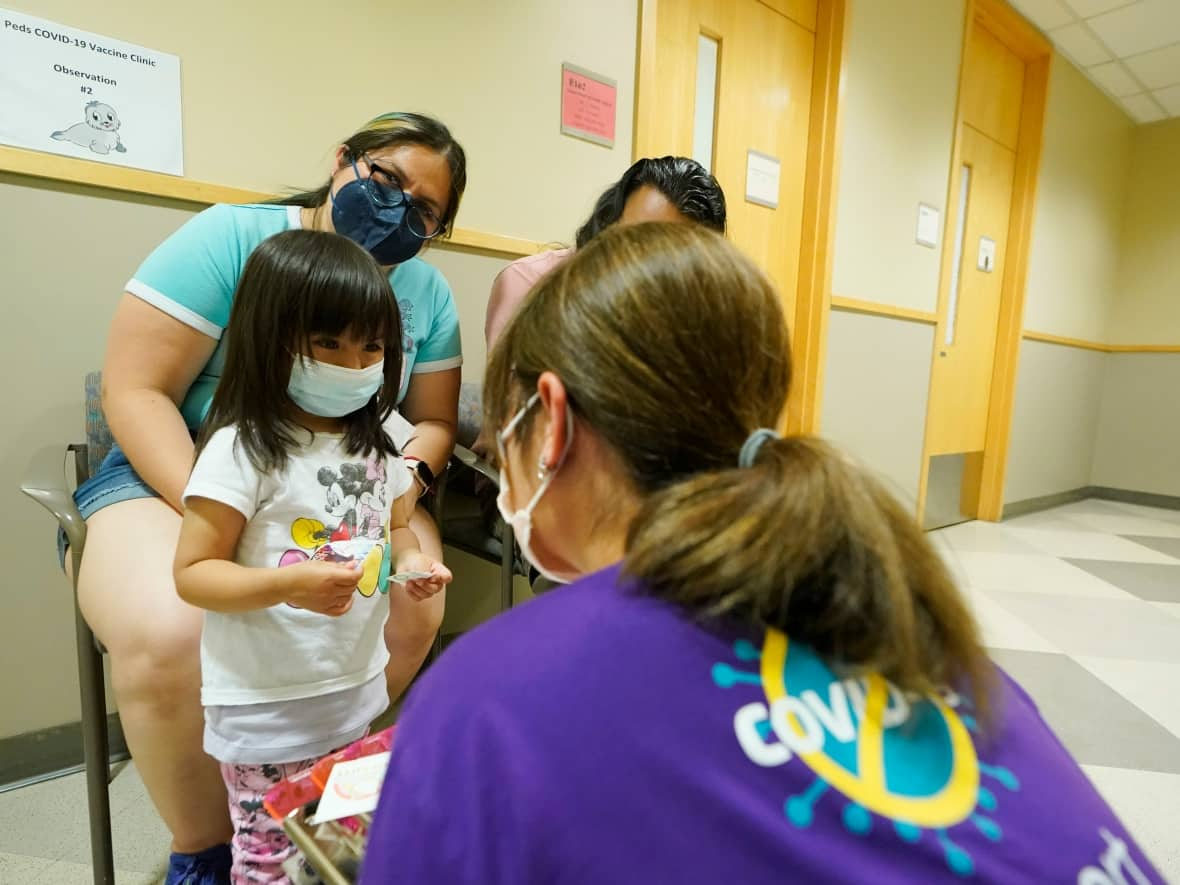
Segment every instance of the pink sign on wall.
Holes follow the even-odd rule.
[[[616,81],[566,63],[562,67],[561,133],[590,141],[608,147],[614,146],[617,99],[617,86]]]

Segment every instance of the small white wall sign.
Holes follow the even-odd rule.
[[[747,153],[746,201],[774,209],[778,208],[781,172],[781,163],[777,158],[751,149]]]
[[[932,248],[937,248],[940,229],[940,210],[928,204],[920,203],[918,209],[918,216],[916,238],[918,244]]]

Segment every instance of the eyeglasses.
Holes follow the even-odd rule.
[[[369,170],[369,175],[366,179],[362,177],[354,159],[352,166],[359,182],[376,209],[393,209],[405,204],[407,208],[407,223],[411,233],[421,239],[426,240],[436,237],[443,232],[444,226],[436,214],[429,208],[416,202],[411,196],[402,189],[400,180],[395,173],[380,166],[371,160],[366,153],[362,157]]]

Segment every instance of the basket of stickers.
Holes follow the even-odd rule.
[[[294,885],[352,885],[357,881],[373,813],[376,807],[392,747],[394,726],[361,739],[321,759],[313,766],[275,785],[265,796],[265,809],[281,824],[298,851],[283,867]]]

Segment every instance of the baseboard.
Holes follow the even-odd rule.
[[[1180,510],[1180,496],[1176,496],[1097,486],[1091,486],[1090,491],[1090,497],[1113,501],[1172,510]]]
[[[1041,511],[1087,499],[1098,499],[1180,511],[1180,496],[1174,496],[1101,486],[1087,486],[1050,495],[1006,503],[1003,509],[1002,519],[1009,519]]]
[[[1067,504],[1083,500],[1089,497],[1095,497],[1091,492],[1091,486],[1079,488],[1049,495],[1026,499],[1019,501],[1005,503],[1002,513],[1002,520],[1008,519],[1050,509]]]
[[[74,722],[0,739],[0,793],[5,791],[80,769],[83,763],[81,722]],[[108,716],[108,730],[110,746],[111,761],[129,758],[117,712]]]

